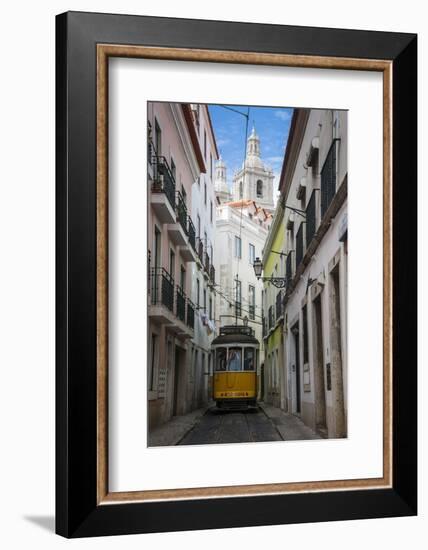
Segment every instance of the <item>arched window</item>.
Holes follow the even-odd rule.
[[[263,184],[262,180],[257,180],[256,189],[257,197],[263,197]]]
[[[239,198],[242,199],[243,197],[243,184],[242,180],[239,184]]]

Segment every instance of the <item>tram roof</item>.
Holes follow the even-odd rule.
[[[220,335],[213,340],[211,345],[222,345],[220,344],[226,345],[235,343],[238,344],[251,344],[259,346],[259,341],[253,336],[242,334],[231,333],[229,334]]]

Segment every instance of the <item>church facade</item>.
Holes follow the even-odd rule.
[[[241,169],[233,176],[232,193],[229,189],[225,162],[220,158],[216,166],[215,186],[217,203],[216,222],[216,244],[217,252],[215,256],[216,266],[216,318],[218,326],[246,322],[254,329],[256,337],[261,344],[260,355],[260,365],[264,364],[264,355],[262,333],[262,322],[263,310],[262,297],[263,285],[255,276],[253,265],[256,257],[261,257],[268,233],[274,207],[273,196],[273,171],[264,164],[260,157],[260,140],[254,128],[247,141],[246,158]],[[260,366],[258,374],[260,380]]]
[[[258,206],[270,211],[274,211],[273,192],[273,185],[274,175],[272,169],[264,164],[261,158],[260,139],[253,126],[251,134],[248,139],[246,158],[241,169],[234,174],[233,181],[233,198],[235,201],[240,200],[252,200],[256,202]]]

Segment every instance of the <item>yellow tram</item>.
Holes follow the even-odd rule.
[[[255,407],[257,403],[257,368],[259,357],[259,342],[254,336],[254,332],[250,327],[242,325],[221,326],[219,336],[212,341],[212,348],[215,352],[213,397],[219,409],[233,409]]]

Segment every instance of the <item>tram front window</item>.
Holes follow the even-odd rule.
[[[245,348],[244,351],[244,370],[247,371],[253,371],[255,368],[255,352],[254,348]]]
[[[241,371],[242,369],[242,349],[240,348],[230,348],[229,350],[227,366],[227,370],[232,371]]]
[[[216,371],[224,371],[226,370],[227,362],[227,349],[225,348],[218,348],[216,352]]]

